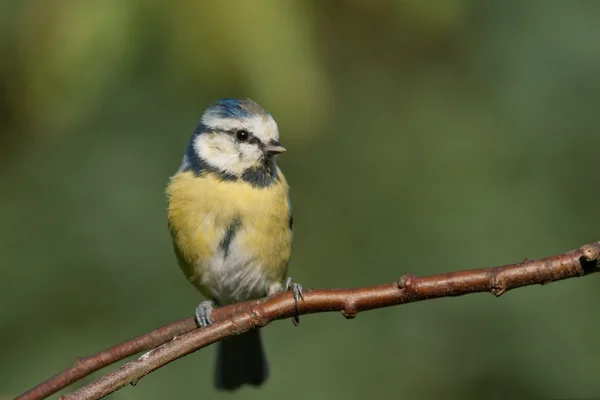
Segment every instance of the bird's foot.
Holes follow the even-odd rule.
[[[291,277],[288,277],[285,284],[285,290],[287,291],[292,290],[296,303],[298,303],[300,298],[301,299],[303,300],[303,288],[301,284],[293,282]]]
[[[195,310],[194,316],[197,324],[199,328],[205,327],[213,323],[211,316],[214,306],[214,301],[208,300],[200,303]]]
[[[304,300],[303,295],[303,289],[301,284],[292,282],[292,278],[288,277],[285,284],[285,290],[287,291],[291,290],[293,292],[293,296],[296,304],[296,310],[298,313],[298,304],[300,299]],[[292,319],[294,326],[298,326],[299,322],[299,315],[297,314],[292,317]]]

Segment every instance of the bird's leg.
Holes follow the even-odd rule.
[[[199,328],[205,327],[213,323],[211,316],[212,311],[214,307],[214,301],[208,300],[200,303],[196,309],[194,314],[196,322]]]
[[[303,300],[303,288],[301,284],[293,282],[291,277],[286,278],[285,289],[287,291],[292,290],[293,294],[296,304],[298,303],[300,298]]]
[[[268,291],[268,297],[276,293],[284,290],[287,291],[291,290],[296,304],[296,310],[298,310],[298,304],[300,299],[304,300],[303,299],[303,289],[301,284],[292,282],[292,278],[288,277],[285,283],[285,287],[279,282],[275,283],[271,285]],[[299,316],[295,314],[292,319],[295,326],[299,325]]]
[[[293,282],[291,277],[287,277],[285,285],[285,290],[287,291],[291,290],[293,292],[293,296],[295,300],[296,306],[296,310],[298,313],[298,305],[299,299],[303,300],[303,289],[301,284]],[[292,317],[292,319],[294,326],[298,326],[300,321],[299,320],[299,315],[297,314]]]

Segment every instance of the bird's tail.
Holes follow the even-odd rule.
[[[255,386],[261,385],[268,377],[268,365],[263,348],[259,329],[254,329],[237,336],[233,336],[218,343],[215,373],[215,386],[219,389],[232,391],[238,388],[244,384],[249,384]]]

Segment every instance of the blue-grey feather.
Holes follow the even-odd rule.
[[[241,177],[242,180],[252,185],[252,186],[262,188],[267,187],[275,183],[277,179],[271,175],[270,171],[268,171],[266,167],[262,166],[258,168],[252,168],[245,171],[244,172]]]
[[[206,112],[221,118],[233,118],[237,119],[246,118],[250,117],[250,112],[242,106],[242,101],[235,99],[221,99],[217,104],[211,107]]]
[[[215,372],[215,384],[218,389],[230,390],[234,390],[246,383],[255,386],[259,386],[267,379],[269,372],[268,367],[268,363],[265,356],[259,329],[254,329],[240,335],[231,337],[222,341],[217,344],[217,356]]]
[[[225,118],[240,119],[249,118],[255,115],[271,115],[259,105],[250,99],[246,99],[240,100],[236,99],[224,98],[217,103],[206,110],[205,115],[221,118]]]

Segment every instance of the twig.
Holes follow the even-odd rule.
[[[346,318],[354,318],[358,312],[378,308],[435,298],[485,292],[499,296],[511,289],[530,285],[551,283],[560,280],[584,275],[599,271],[600,242],[595,242],[557,256],[536,260],[526,260],[518,264],[449,273],[426,277],[416,277],[406,274],[393,284],[351,289],[315,290],[306,291],[297,308],[291,293],[282,293],[270,298],[236,304],[213,310],[212,316],[216,323],[203,329],[196,329],[192,317],[169,325],[80,361],[72,368],[52,378],[16,399],[25,400],[40,399],[53,393],[96,370],[140,351],[165,343],[161,346],[126,364],[120,368],[69,394],[60,399],[98,399],[128,384],[134,384],[145,375],[176,359],[222,339],[264,326],[274,320],[288,318],[296,315],[340,310]]]
[[[38,400],[46,398],[64,388],[90,374],[109,365],[145,350],[151,349],[161,345],[170,340],[174,337],[198,328],[192,316],[190,317],[167,325],[107,349],[91,356],[78,358],[75,362],[73,366],[54,376],[16,398],[16,400]]]

